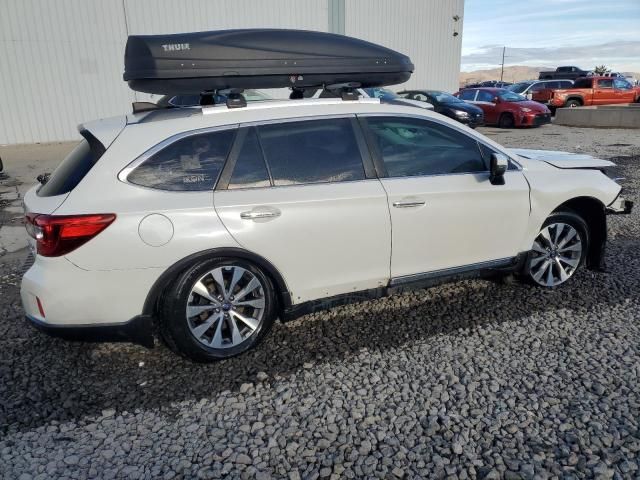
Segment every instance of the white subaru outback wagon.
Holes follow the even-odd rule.
[[[542,287],[557,287],[570,279],[580,267],[601,268],[606,235],[606,212],[629,212],[632,204],[620,197],[621,187],[602,172],[613,163],[586,156],[554,152],[508,150],[476,132],[438,114],[408,106],[383,104],[375,98],[345,101],[340,98],[257,102],[240,109],[217,106],[161,110],[90,122],[80,127],[84,139],[43,184],[25,194],[26,221],[36,259],[22,281],[21,295],[27,318],[41,329],[62,337],[126,340],[152,346],[156,330],[173,350],[201,362],[234,356],[258,344],[277,318],[287,320],[321,308],[384,296],[408,288],[420,288],[451,279],[512,272]]]

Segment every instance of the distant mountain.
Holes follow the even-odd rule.
[[[526,80],[537,79],[540,71],[550,71],[555,70],[555,67],[508,66],[504,66],[503,80],[509,82],[517,82]],[[491,80],[499,80],[501,70],[499,67],[494,69],[471,71],[473,72],[460,72],[459,77],[460,87],[470,83],[474,83]],[[640,73],[636,72],[620,72],[626,75],[630,75],[640,80]]]
[[[518,66],[505,66],[503,76],[503,80],[509,82],[515,82],[533,79],[537,79],[540,71],[551,70],[555,69],[552,67],[540,67]],[[473,72],[461,72],[459,76],[460,87],[470,83],[474,83],[491,80],[500,80],[501,69],[499,67],[494,69],[471,71]]]

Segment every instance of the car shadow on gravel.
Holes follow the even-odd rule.
[[[640,260],[637,254],[640,241],[637,237],[614,242],[609,250],[610,275],[582,271],[573,283],[557,290],[547,291],[521,284],[503,285],[481,280],[462,282],[312,314],[287,324],[276,324],[272,332],[258,348],[239,357],[209,365],[196,364],[176,356],[161,345],[150,351],[133,345],[72,343],[47,337],[28,326],[23,319],[17,287],[4,292],[11,299],[3,308],[3,319],[0,324],[0,436],[18,430],[26,430],[55,421],[92,422],[86,417],[99,416],[104,409],[133,412],[156,409],[171,417],[174,413],[173,403],[216,397],[221,391],[238,389],[241,384],[256,381],[256,373],[265,372],[271,379],[305,371],[313,373],[316,363],[362,361],[354,358],[366,348],[369,352],[386,352],[439,335],[474,335],[482,328],[499,328],[506,322],[530,322],[537,314],[562,308],[570,315],[581,315],[586,318],[588,312],[625,303],[637,297],[640,286]]]

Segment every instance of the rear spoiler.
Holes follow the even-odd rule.
[[[103,154],[115,140],[125,127],[127,123],[127,116],[117,116],[83,123],[78,126],[78,130],[83,137],[88,141],[92,149],[97,153]]]

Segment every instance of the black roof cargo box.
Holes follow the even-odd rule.
[[[164,35],[130,35],[126,46],[124,79],[133,90],[158,94],[193,94],[222,89],[275,88],[296,86],[300,88],[345,83],[360,83],[363,88],[402,83],[409,79],[414,67],[408,57],[390,49],[358,39],[335,34],[311,31],[272,29],[244,29]]]

